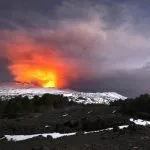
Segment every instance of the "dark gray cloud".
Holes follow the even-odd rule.
[[[82,91],[94,91],[92,92],[103,91],[103,92],[110,91],[114,92],[116,91],[130,97],[134,97],[141,94],[142,93],[150,93],[149,82],[148,83],[149,77],[149,73],[141,73],[141,70],[140,70],[133,72],[119,71],[109,75],[106,75],[106,76],[102,78],[92,79],[85,79],[83,78],[79,80],[75,81],[71,84],[71,88]]]
[[[13,78],[9,71],[8,70],[7,65],[8,67],[8,62],[4,59],[0,59],[0,82],[11,81],[13,80]]]
[[[149,92],[150,87],[148,83],[149,79],[150,42],[149,26],[150,20],[149,1],[143,0],[142,2],[138,0],[128,1],[102,1],[100,2],[95,0],[91,2],[91,1],[52,1],[45,0],[41,1],[20,1],[15,0],[12,2],[6,0],[0,2],[0,6],[2,7],[0,15],[0,32],[1,30],[0,41],[1,52],[5,51],[4,44],[11,42],[17,44],[18,35],[19,37],[25,36],[25,38],[20,42],[27,43],[26,39],[28,38],[30,42],[29,43],[50,47],[55,47],[55,51],[60,55],[64,62],[76,64],[71,68],[79,73],[79,77],[70,81],[69,87],[79,90],[96,91],[115,91],[130,96],[134,96],[141,93]],[[3,61],[1,58],[1,74],[6,77],[3,79],[10,79],[10,73],[6,70],[7,66],[13,62],[12,57],[8,59],[8,57],[2,54]],[[46,49],[37,49],[35,53],[47,53],[46,51],[54,52]],[[6,58],[8,63],[2,63]],[[18,50],[13,49],[17,55]],[[31,47],[31,51],[35,51],[35,49]],[[51,56],[49,52],[47,56]]]

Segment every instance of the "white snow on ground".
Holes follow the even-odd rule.
[[[5,135],[5,138],[9,141],[21,141],[29,139],[36,137],[41,136],[45,137],[50,136],[54,139],[62,137],[67,136],[75,135],[77,133],[75,132],[73,133],[68,133],[64,134],[56,133],[50,133],[40,134],[26,135]]]
[[[123,126],[119,126],[119,129],[129,128],[127,127],[130,125],[121,125]]]
[[[76,135],[77,133],[78,132],[75,132],[71,133],[62,134],[58,133],[50,133],[40,134],[26,135],[5,135],[4,137],[9,141],[14,141],[18,142],[16,141],[21,141],[29,139],[36,137],[41,136],[45,137],[50,136],[54,139],[56,139],[62,137]],[[113,130],[113,128],[106,128],[108,129],[104,129],[95,131],[84,132],[84,134],[94,133],[98,133],[99,132]],[[127,125],[122,125],[124,126],[119,126],[119,129],[127,128],[129,126]]]
[[[110,101],[113,101],[121,99],[124,100],[128,98],[126,97],[125,97],[117,93],[113,92],[105,92],[101,93],[99,92],[95,93],[77,92],[73,92],[72,95],[73,98],[77,100],[76,101],[77,103],[92,104],[99,104],[104,103],[109,104]]]
[[[61,133],[49,133],[41,134],[25,135],[5,135],[4,137],[9,141],[21,141],[29,139],[36,137],[41,136],[45,137],[50,136],[54,139],[56,139],[62,137],[68,136],[72,136],[77,134],[77,132],[72,132],[74,133],[59,134]],[[150,125],[150,121],[146,121],[139,119],[135,120],[132,118],[131,117],[130,121],[133,122],[138,125],[144,125],[142,126]],[[112,128],[108,128],[104,129],[95,131],[84,132],[84,134],[96,133],[106,131],[110,131],[114,129]],[[119,126],[118,125],[119,129],[123,129],[128,127],[130,125],[121,125],[123,126]],[[1,139],[3,139],[2,137]]]
[[[78,103],[91,104],[99,104],[104,103],[109,104],[110,101],[113,101],[121,99],[124,100],[128,97],[125,97],[117,93],[113,92],[105,92],[101,93],[99,92],[95,93],[85,92],[80,92],[69,90],[63,89],[65,90],[60,89],[50,88],[42,88],[34,86],[26,85],[20,83],[14,84],[14,83],[12,84],[5,85],[0,85],[0,97],[4,100],[7,98],[12,98],[12,97],[20,95],[21,96],[29,96],[27,97],[32,98],[36,95],[41,96],[44,94],[49,93],[49,94],[62,95],[69,98],[70,101],[73,101]]]
[[[54,139],[62,137],[76,135],[77,133],[78,132],[74,132],[72,133],[67,133],[63,134],[57,133],[49,133],[41,134],[25,135],[5,135],[4,137],[9,141],[21,141],[29,139],[36,137],[41,136],[45,137],[50,136]],[[135,124],[144,126],[149,125],[150,125],[150,121],[147,121],[139,119],[135,120],[132,118],[130,118],[130,121],[135,123]],[[104,131],[109,131],[114,129],[112,128],[108,128],[104,129],[95,131],[84,132],[84,134],[96,133]],[[118,125],[119,129],[123,129],[128,127],[130,125],[121,125],[123,126],[119,126]],[[0,140],[3,139],[5,138],[1,138]]]
[[[130,121],[135,123],[135,124],[144,126],[149,125],[150,125],[150,121],[143,120],[139,119],[135,120],[132,118],[130,118]]]
[[[63,114],[65,115],[61,115],[64,117],[68,116],[68,114]]]

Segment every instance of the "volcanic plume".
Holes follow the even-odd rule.
[[[97,55],[96,52],[97,47],[101,48],[102,42],[105,38],[104,33],[100,30],[99,32],[99,24],[94,22],[88,25],[84,22],[79,22],[73,23],[67,22],[64,24],[59,22],[59,28],[53,29],[49,29],[42,28],[39,30],[32,28],[30,33],[27,29],[18,29],[13,31],[9,30],[2,31],[0,34],[4,42],[2,42],[1,47],[5,50],[0,56],[8,60],[9,64],[8,69],[13,76],[15,81],[25,82],[38,85],[44,87],[52,87],[61,88],[68,87],[69,83],[79,78],[84,78],[87,76],[91,76],[95,75],[95,67],[91,61]]]
[[[133,0],[130,4],[129,0],[123,1],[110,1],[102,0],[101,2],[96,0],[91,1],[87,0],[64,0],[57,4],[57,1],[52,0],[50,1],[45,0],[34,3],[31,1],[24,1],[24,3],[14,0],[4,0],[6,3],[1,2],[0,17],[0,84],[4,81],[19,81],[46,87],[63,87],[75,90],[88,91],[115,91],[126,95],[135,96],[135,93],[149,93],[150,86],[149,82],[150,72],[150,55],[149,10],[149,1]]]
[[[9,71],[11,72],[14,77],[15,81],[25,82],[37,85],[44,87],[53,87],[58,88],[67,86],[70,80],[76,76],[76,73],[73,72],[72,68],[74,68],[74,63],[70,61],[69,60],[69,64],[65,59],[61,57],[61,54],[57,51],[55,46],[52,46],[44,44],[39,44],[32,39],[30,37],[23,33],[15,32],[5,32],[5,35],[7,35],[7,37],[11,37],[11,39],[7,40],[7,43],[5,43],[5,50],[6,50],[3,55],[8,59],[10,63],[8,67]]]

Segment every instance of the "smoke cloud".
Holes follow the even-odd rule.
[[[79,90],[100,91],[105,91],[110,90],[133,96],[142,92],[149,92],[149,86],[147,82],[149,78],[150,42],[150,37],[145,25],[148,20],[141,20],[140,25],[136,24],[137,21],[143,17],[141,16],[136,17],[136,14],[143,14],[138,9],[138,5],[134,7],[131,3],[126,2],[122,4],[114,3],[112,7],[104,3],[99,4],[86,1],[82,2],[65,1],[65,2],[55,6],[51,13],[42,13],[31,10],[26,12],[14,9],[12,19],[2,19],[1,22],[7,24],[7,27],[2,27],[0,34],[0,57],[8,61],[8,70],[15,80],[23,82],[35,83],[39,85],[45,85],[50,80],[55,80],[57,87],[65,87]],[[45,74],[49,74],[50,76],[44,78]],[[54,84],[53,81],[49,84]]]

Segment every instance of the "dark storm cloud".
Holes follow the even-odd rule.
[[[55,47],[61,56],[69,62],[70,59],[76,62],[77,66],[76,70],[82,72],[81,76],[70,84],[70,87],[78,90],[99,91],[114,91],[122,93],[128,96],[134,96],[141,93],[149,92],[150,85],[148,84],[149,78],[150,42],[149,25],[150,22],[149,13],[150,2],[145,0],[141,2],[140,0],[126,1],[117,1],[109,0],[100,2],[96,0],[92,1],[54,1],[44,0],[41,2],[40,0],[32,1],[22,1],[18,0],[10,1],[6,0],[0,2],[1,11],[0,16],[0,25],[1,31],[9,30],[10,34],[6,36],[2,33],[0,37],[1,45],[1,51],[5,51],[2,48],[3,43],[6,43],[16,36],[16,32],[20,35],[23,33],[37,44],[44,44]],[[1,74],[9,74],[5,69],[8,63],[1,63]]]
[[[138,71],[129,73],[125,71],[119,71],[109,75],[106,75],[106,76],[102,78],[90,79],[82,79],[73,82],[71,88],[82,91],[88,91],[97,92],[98,90],[101,91],[105,92],[106,91],[110,91],[112,92],[117,91],[117,92],[130,97],[134,97],[141,94],[142,93],[150,93],[149,82],[148,82],[150,73],[144,74],[140,72],[141,70]]]
[[[13,78],[9,72],[7,66],[8,66],[8,62],[6,60],[2,59],[0,59],[0,82],[10,81],[14,79]]]
[[[40,9],[42,13],[44,11],[49,11],[51,9],[56,5],[61,4],[61,2],[64,0],[43,0],[41,3],[41,0],[15,0],[12,1],[8,0],[1,0],[0,2],[0,6],[1,10],[7,11],[8,10],[17,10],[15,9],[20,10],[25,10],[40,11]]]

